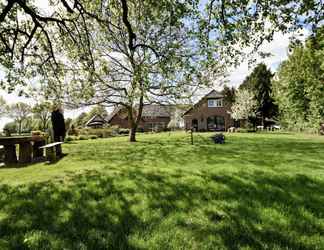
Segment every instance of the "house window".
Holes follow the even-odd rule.
[[[208,99],[208,107],[223,107],[223,99]]]
[[[221,131],[225,129],[225,121],[224,117],[220,116],[212,116],[207,118],[207,129],[211,131]]]

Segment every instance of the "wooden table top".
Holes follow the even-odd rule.
[[[36,141],[40,141],[45,140],[45,138],[41,136],[13,136],[11,137],[0,137],[0,145],[11,145],[23,143],[28,142]]]

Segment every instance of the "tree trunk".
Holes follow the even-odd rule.
[[[129,139],[130,142],[136,142],[136,128],[135,127],[131,127],[129,135],[130,136]]]
[[[47,121],[45,119],[43,122],[43,126],[42,131],[45,132],[46,132],[46,125]]]
[[[132,142],[136,142],[136,138],[137,124],[134,117],[133,109],[131,106],[128,110],[128,119],[130,131],[129,132],[129,141]]]
[[[143,105],[144,107],[143,100],[143,94],[140,98],[138,106],[138,109],[136,113],[136,116],[134,116],[133,107],[130,107],[128,110],[129,127],[130,127],[129,137],[129,141],[132,142],[136,142],[136,133],[137,129],[142,117]]]

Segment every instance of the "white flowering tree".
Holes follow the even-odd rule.
[[[0,117],[4,115],[6,111],[6,102],[2,96],[0,96]]]
[[[235,102],[232,107],[231,117],[236,120],[245,120],[247,119],[256,117],[257,103],[252,92],[246,89],[242,89],[238,91],[237,90]]]

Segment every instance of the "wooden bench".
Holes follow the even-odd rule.
[[[47,160],[50,160],[48,161],[52,162],[56,161],[57,157],[56,152],[56,147],[64,143],[62,142],[53,142],[55,143],[51,143],[41,147],[38,148],[43,149],[47,150],[46,151],[46,156]]]

